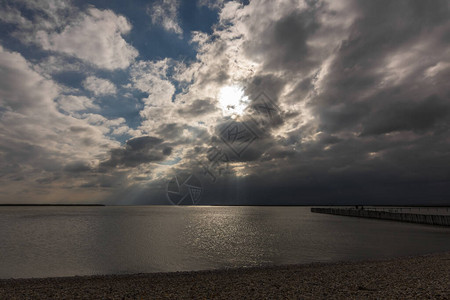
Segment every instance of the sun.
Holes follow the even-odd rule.
[[[238,116],[243,115],[244,111],[248,104],[250,99],[246,96],[242,87],[238,85],[228,85],[230,86],[225,86],[220,89],[218,97],[219,104],[222,111],[225,116],[230,116],[235,119]]]

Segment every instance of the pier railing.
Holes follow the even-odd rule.
[[[367,218],[371,218],[407,222],[424,224],[446,226],[450,226],[450,215],[434,215],[426,214],[406,213],[402,213],[382,211],[368,210],[364,209],[334,208],[311,208],[311,212],[318,213],[348,216]]]

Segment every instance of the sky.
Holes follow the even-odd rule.
[[[115,205],[169,204],[272,205],[317,204],[416,204],[427,205],[450,204],[450,1],[360,1],[344,0],[270,1],[178,0],[132,1],[1,0],[0,16],[0,203],[101,203]]]

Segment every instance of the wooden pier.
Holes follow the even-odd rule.
[[[338,208],[311,208],[311,212],[336,215],[369,218],[388,220],[432,225],[446,226],[450,226],[450,215],[429,215],[425,214],[405,213],[389,212],[383,211],[379,211],[364,209]]]

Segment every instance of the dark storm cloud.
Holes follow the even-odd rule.
[[[425,38],[429,37],[430,31],[435,27],[441,26],[448,27],[445,23],[443,16],[449,16],[448,1],[437,1],[429,6],[419,1],[400,1],[396,2],[372,1],[365,2],[359,1],[357,5],[363,16],[357,19],[351,27],[351,31],[348,39],[343,41],[337,53],[337,57],[331,68],[331,73],[327,79],[328,98],[324,99],[327,103],[340,102],[355,102],[361,100],[361,92],[374,90],[381,80],[384,70],[378,71],[379,67],[385,65],[385,60],[391,58],[395,55],[403,53],[407,55],[409,48],[414,45],[420,45],[422,41],[427,44]],[[440,37],[436,36],[437,46],[429,53],[423,53],[428,56],[420,57],[424,62],[416,62],[421,69],[431,66],[441,59],[441,51],[445,51],[447,44],[440,41]],[[397,89],[403,88],[407,89],[411,87],[412,82],[406,81],[403,87],[397,87]],[[419,72],[415,72],[416,76],[423,75]],[[438,30],[437,34],[442,34]],[[410,78],[414,80],[418,78]]]
[[[288,15],[273,23],[256,37],[245,43],[245,53],[250,57],[260,58],[264,65],[265,70],[282,70],[284,71],[291,70],[295,71],[299,69],[308,66],[312,63],[310,54],[310,50],[307,43],[308,39],[317,29],[320,25],[316,18],[317,2],[311,2],[308,9],[303,11],[294,10]]]
[[[152,148],[155,146],[160,145],[163,141],[162,139],[150,136],[142,136],[144,137],[140,137],[128,140],[126,143],[127,144],[127,148],[131,151],[138,151]]]
[[[320,116],[320,128],[327,132],[337,132],[343,130],[361,131],[361,124],[364,128],[363,134],[379,134],[399,130],[417,130],[429,128],[446,116],[448,109],[448,88],[442,84],[430,87],[424,79],[426,69],[438,63],[448,46],[441,38],[442,30],[431,31],[441,26],[448,27],[449,6],[447,1],[437,1],[429,6],[420,1],[400,1],[396,2],[371,1],[367,2],[357,2],[356,6],[363,15],[352,24],[349,38],[343,42],[337,52],[337,56],[330,68],[329,73],[324,81],[325,91],[311,103],[316,115]],[[389,70],[386,61],[406,58],[413,45],[426,46],[422,56],[403,67],[401,72],[410,73],[403,81],[391,88],[387,86],[397,79],[388,75]],[[435,40],[426,40],[435,35]],[[386,88],[380,87],[387,84]]]
[[[75,162],[68,164],[64,167],[64,171],[72,173],[78,173],[87,172],[91,170],[92,169],[88,162],[78,161],[76,162]]]
[[[186,124],[182,123],[166,123],[168,124],[163,124],[156,129],[155,133],[159,136],[164,137],[165,141],[170,141],[178,145],[186,144],[188,143],[192,143],[195,141],[199,141],[206,142],[210,137],[206,130],[202,128],[190,126]],[[183,132],[186,130],[188,132],[188,136],[183,136]]]
[[[246,91],[250,99],[253,100],[263,91],[267,91],[267,95],[276,105],[278,102],[279,96],[286,83],[282,77],[271,74],[259,74],[250,78],[250,82],[249,86],[252,87]]]
[[[144,136],[142,137],[134,138],[127,141],[125,146],[121,148],[112,149],[110,153],[110,158],[100,164],[100,167],[134,167],[143,163],[156,162],[164,160],[171,153],[172,149],[170,146],[165,144],[162,139],[150,136]]]
[[[439,121],[443,120],[448,121],[450,110],[450,102],[447,100],[442,100],[435,96],[430,96],[430,97],[417,103],[405,102],[400,102],[387,105],[379,110],[371,114],[364,123],[363,135],[378,134],[383,134],[395,131],[403,131],[408,130],[419,131],[424,131],[431,128],[436,125]]]
[[[115,190],[123,188],[123,186],[126,181],[126,179],[123,172],[115,172],[117,173],[109,174],[97,174],[96,176],[92,176],[92,178],[87,178],[89,179],[78,187],[85,189],[96,188],[102,188],[111,190],[111,189],[115,188]]]
[[[308,45],[322,25],[317,17],[327,6],[315,5],[302,12],[294,11],[271,24],[261,35],[255,25],[255,38],[245,42],[246,55],[260,59],[266,68],[249,80],[274,92],[276,103],[281,91],[295,80],[297,84],[287,97],[291,104],[301,103],[308,97],[307,107],[311,109],[314,120],[280,136],[274,135],[270,125],[263,139],[254,141],[237,161],[245,164],[244,168],[249,175],[235,180],[246,182],[243,186],[235,182],[229,190],[240,190],[238,194],[223,196],[230,179],[222,178],[212,188],[216,190],[206,202],[216,203],[279,204],[285,203],[336,204],[361,202],[386,204],[413,203],[445,203],[450,195],[448,166],[450,162],[448,153],[449,139],[450,88],[446,82],[450,81],[448,67],[436,68],[448,59],[449,6],[447,1],[437,1],[429,6],[420,1],[372,2],[355,1],[351,8],[359,15],[350,26],[348,34],[331,53],[333,57],[328,65],[322,63]],[[282,124],[301,123],[302,115],[285,113]],[[319,69],[311,75],[304,75],[315,68]],[[271,73],[272,70],[289,71],[284,73]],[[440,71],[430,71],[434,67]]]
[[[38,183],[42,185],[50,184],[60,179],[61,177],[60,175],[56,174],[52,174],[52,175],[39,178],[35,180]]]
[[[331,133],[339,132],[339,131],[351,129],[357,126],[365,115],[369,115],[370,111],[370,106],[366,103],[352,103],[340,102],[340,103],[328,106],[321,106],[316,108],[317,112],[321,119],[321,129],[326,132]]]
[[[156,133],[160,136],[164,136],[167,139],[173,139],[181,135],[184,128],[185,127],[181,124],[173,123],[169,123],[167,124],[161,125],[158,129]]]

